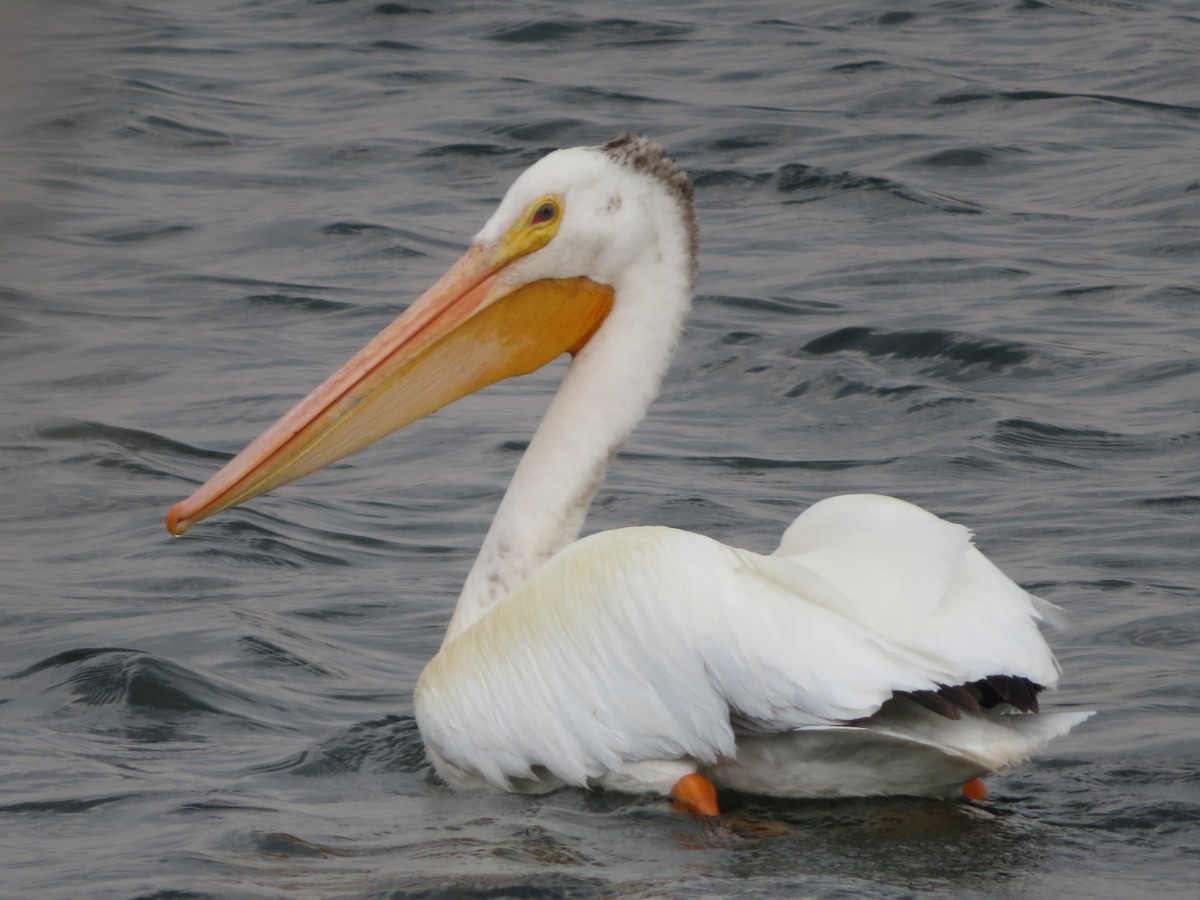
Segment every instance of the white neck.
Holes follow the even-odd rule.
[[[461,594],[442,645],[448,645],[534,573],[547,560],[578,537],[591,502],[616,451],[640,421],[661,384],[691,300],[691,262],[682,242],[668,252],[648,252],[626,270],[615,288],[614,307],[603,326],[575,358],[514,475]]]

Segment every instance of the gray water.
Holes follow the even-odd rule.
[[[726,3],[211,0],[4,0],[0,35],[0,894],[13,897],[822,896],[1193,897],[1200,858],[1200,614],[1197,601],[1200,483],[1200,9],[1192,0]],[[627,129],[659,137],[695,177],[703,237],[697,305],[662,396],[610,472],[587,528],[660,522],[766,552],[803,506],[834,492],[876,491],[903,496],[974,529],[980,546],[1018,581],[1067,610],[1068,630],[1051,635],[1065,672],[1047,707],[1098,709],[1101,714],[992,787],[984,807],[909,800],[790,804],[729,795],[721,823],[683,820],[658,800],[569,790],[542,797],[453,792],[430,778],[411,714],[411,685],[430,656],[505,483],[562,371],[561,365],[477,395],[322,473],[170,540],[162,514],[403,308],[453,260],[518,172],[550,148],[601,142]]]

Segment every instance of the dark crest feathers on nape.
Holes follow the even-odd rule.
[[[675,160],[667,155],[659,143],[647,137],[630,133],[624,133],[599,148],[616,162],[656,178],[680,205],[686,222],[693,273],[696,265],[698,242],[698,229],[694,209],[694,193],[692,184],[686,173],[677,166]]]
[[[693,201],[693,189],[689,178],[665,152],[659,143],[645,136],[624,133],[601,147],[614,161],[654,176],[664,183],[670,193],[690,208]]]

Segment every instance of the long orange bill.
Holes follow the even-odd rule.
[[[613,289],[583,278],[542,280],[519,284],[509,284],[507,262],[489,247],[474,245],[438,282],[331,377],[252,442],[194,494],[171,508],[166,519],[169,532],[180,536],[198,521],[319,469],[460,398],[500,379],[534,371],[564,352],[577,352],[601,324],[612,307]]]

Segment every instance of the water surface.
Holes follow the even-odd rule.
[[[1198,860],[1200,447],[1200,16],[1192,3],[1035,2],[555,3],[14,0],[0,23],[0,737],[0,892],[10,896],[726,896],[1191,896]],[[431,654],[505,483],[563,368],[494,387],[329,470],[170,540],[163,513],[388,321],[451,263],[517,173],[548,149],[604,141],[627,129],[658,136],[694,176],[703,249],[696,308],[661,399],[614,465],[587,527],[667,523],[764,552],[805,505],[834,492],[895,493],[972,527],[982,548],[1017,580],[1066,609],[1070,629],[1052,637],[1066,674],[1048,705],[1099,709],[1102,714],[993,787],[985,808],[909,800],[795,804],[728,797],[729,821],[708,825],[677,818],[657,799],[565,791],[542,797],[452,793],[429,777],[411,714],[411,685]]]

